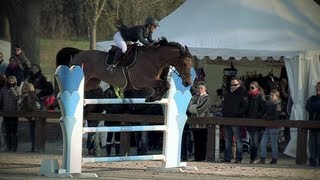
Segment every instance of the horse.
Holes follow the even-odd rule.
[[[141,90],[148,90],[151,94],[146,98],[146,102],[150,102],[163,99],[162,98],[170,87],[170,85],[167,80],[163,79],[163,72],[171,66],[175,68],[174,72],[178,74],[182,80],[182,84],[186,87],[192,84],[191,73],[190,75],[192,64],[192,56],[187,46],[184,47],[180,44],[176,42],[169,42],[164,38],[155,43],[156,46],[151,48],[149,47],[133,45],[128,47],[127,53],[123,56],[120,64],[112,71],[106,70],[109,65],[108,61],[115,51],[112,49],[108,52],[93,50],[81,50],[70,47],[63,48],[57,53],[56,60],[56,65],[64,64],[69,66],[74,65],[82,66],[85,77],[85,91],[97,88],[102,80],[103,81],[111,85],[120,87],[124,90],[132,89]]]

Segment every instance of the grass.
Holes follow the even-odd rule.
[[[73,47],[81,49],[89,49],[89,41],[83,40],[82,41],[78,40],[73,40],[47,39],[41,39],[40,42],[40,65],[43,72],[51,81],[52,81],[55,70],[55,60],[57,52],[61,49],[65,47]]]

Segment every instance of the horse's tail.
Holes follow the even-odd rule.
[[[70,47],[66,47],[64,48],[63,48],[57,53],[56,58],[56,67],[58,67],[60,65],[65,65],[70,66],[71,61],[74,56],[82,51],[82,50],[76,48]]]

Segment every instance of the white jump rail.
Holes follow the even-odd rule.
[[[183,87],[182,84],[181,79],[177,74],[170,72],[168,78],[171,86],[167,94],[167,97],[155,102],[146,103],[144,98],[107,99],[84,99],[84,75],[80,66],[73,66],[70,68],[66,66],[59,66],[56,70],[55,75],[60,91],[58,95],[58,99],[61,109],[62,116],[60,119],[60,123],[63,135],[63,150],[62,169],[65,169],[65,173],[81,173],[81,167],[83,163],[119,161],[156,160],[162,160],[165,168],[179,167],[183,165],[180,161],[181,145],[182,135],[184,126],[187,120],[186,112],[188,104],[191,98],[190,87]],[[149,131],[163,131],[164,133],[163,149],[162,154],[154,155],[132,156],[106,157],[82,158],[82,134],[86,132],[107,132],[105,131],[114,132]],[[161,104],[165,105],[164,118],[165,116],[164,125],[136,126],[94,127],[83,127],[83,107],[88,104]],[[196,77],[193,68],[191,72],[193,80]]]

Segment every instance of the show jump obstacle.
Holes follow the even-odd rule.
[[[187,120],[186,109],[191,98],[190,87],[184,87],[179,76],[171,71],[168,76],[168,81],[170,82],[171,86],[167,94],[167,98],[164,98],[160,101],[145,103],[145,98],[109,99],[84,99],[84,73],[80,66],[73,66],[70,68],[66,66],[59,66],[56,70],[55,75],[60,91],[58,95],[58,99],[61,109],[62,116],[60,120],[63,136],[63,148],[62,171],[68,174],[77,173],[81,173],[82,163],[121,161],[146,160],[161,160],[165,163],[162,165],[166,168],[179,167],[185,165],[180,162],[181,144],[183,129]],[[163,154],[134,156],[104,157],[82,157],[82,134],[86,132],[107,132],[105,131],[114,132],[147,131],[164,131]],[[165,105],[165,109],[164,116],[165,116],[164,125],[142,126],[95,127],[83,127],[83,107],[88,104],[161,104]],[[195,72],[193,68],[191,72],[193,80],[195,77]]]

